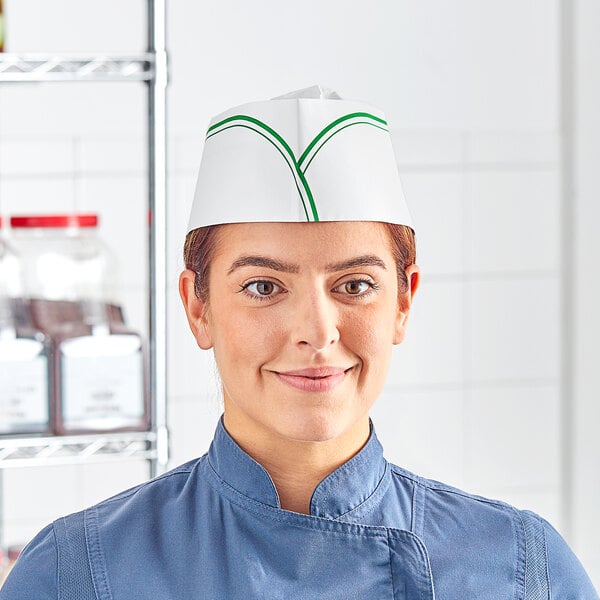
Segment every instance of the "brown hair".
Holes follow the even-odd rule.
[[[210,265],[215,252],[218,232],[222,225],[213,225],[194,229],[187,234],[184,245],[183,252],[184,261],[186,268],[195,272],[195,281],[194,285],[196,297],[205,302],[208,298],[209,276]]]
[[[194,229],[187,234],[183,251],[185,267],[195,272],[195,294],[201,300],[205,302],[208,298],[210,265],[215,252],[220,225],[213,225]],[[416,257],[416,251],[415,236],[413,230],[407,226],[388,223],[384,223],[388,231],[392,245],[392,252],[396,262],[399,288],[399,293],[405,293],[409,287],[405,272],[406,268],[415,263]]]

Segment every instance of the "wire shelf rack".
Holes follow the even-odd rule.
[[[155,57],[153,53],[147,53],[136,55],[72,55],[22,54],[0,53],[0,82],[34,82],[67,81],[149,81],[153,79],[155,72]]]
[[[43,466],[84,463],[84,462],[132,459],[157,459],[156,437],[156,433],[152,431],[146,432],[133,432],[85,435],[41,437],[18,438],[10,438],[0,439],[0,469],[17,468],[28,466]]]

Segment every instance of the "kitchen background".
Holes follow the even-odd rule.
[[[405,0],[276,2],[168,0],[167,4],[170,81],[168,93],[168,393],[172,467],[205,452],[221,410],[213,360],[193,344],[176,291],[187,218],[208,119],[228,107],[319,83],[383,108],[392,127],[399,169],[416,226],[423,283],[415,301],[407,341],[395,351],[389,382],[372,415],[388,459],[420,474],[542,513],[564,534],[600,588],[600,411],[598,373],[600,236],[595,232],[600,212],[600,37],[600,3],[589,0],[464,0],[428,2]],[[146,181],[145,92],[143,84],[87,83],[0,85],[0,215],[95,211],[101,216],[100,234],[118,254],[123,305],[130,325],[147,335]],[[7,52],[137,53],[145,49],[146,24],[144,0],[4,0]],[[124,460],[117,463],[6,470],[2,481],[4,544],[21,543],[58,515],[80,509],[147,478],[145,462]]]

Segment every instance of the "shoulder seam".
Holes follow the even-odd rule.
[[[438,492],[447,493],[484,503],[496,506],[507,510],[513,508],[508,504],[500,500],[496,500],[473,494],[464,491],[433,480],[426,479],[400,469],[392,464],[392,471],[395,475],[407,479],[415,484],[420,486],[433,492]]]
[[[110,504],[117,501],[124,500],[136,494],[146,488],[151,486],[156,483],[163,480],[174,476],[183,475],[189,476],[193,469],[205,456],[199,458],[189,466],[179,467],[150,480],[144,482],[130,489],[97,503],[95,506],[102,506]]]

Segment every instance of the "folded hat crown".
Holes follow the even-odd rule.
[[[308,88],[311,97],[291,97],[287,95],[279,99],[252,103],[231,109],[215,117],[208,128],[188,230],[214,224],[244,222],[352,221],[357,220],[390,222],[412,226],[401,185],[387,123],[381,111],[364,103],[336,99],[330,90],[325,98],[321,87],[319,97],[315,97],[315,88]]]

